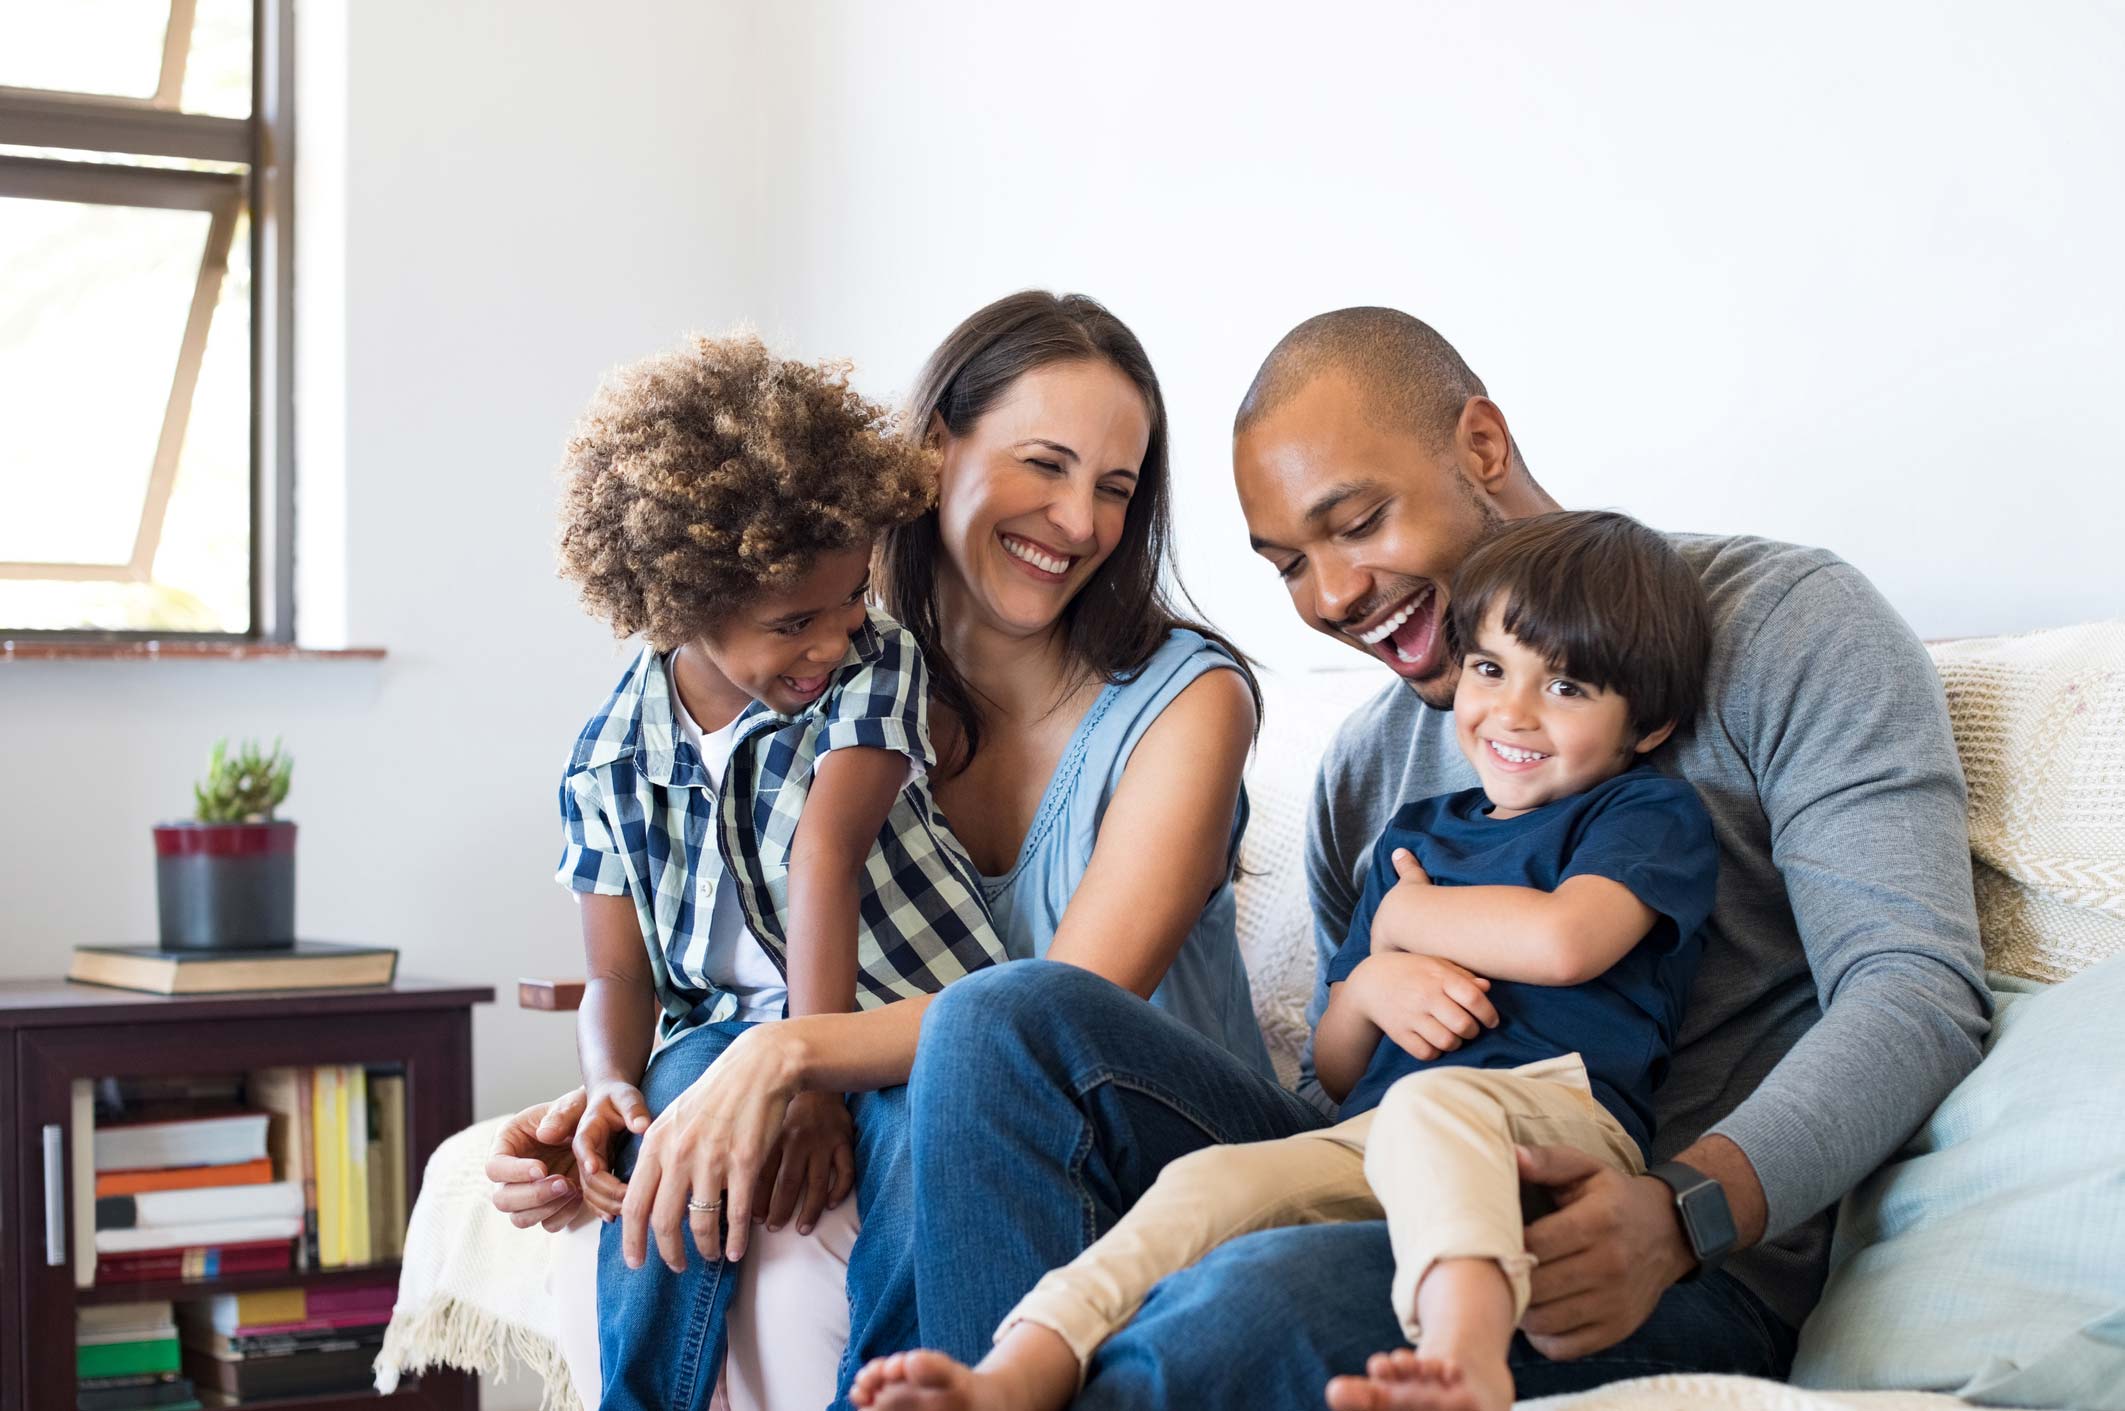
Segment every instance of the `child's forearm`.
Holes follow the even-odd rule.
[[[786,961],[789,1017],[848,1012],[855,1008],[857,977],[857,930],[860,877],[865,855],[851,860],[817,851],[793,854],[789,877],[788,947]]]
[[[633,901],[627,896],[585,895],[579,898],[586,962],[586,986],[576,1019],[579,1060],[586,1087],[610,1081],[639,1085],[654,1042],[657,1010],[654,985]]]
[[[639,1087],[653,1046],[657,1015],[653,992],[627,980],[593,976],[587,980],[577,1015],[577,1041],[580,1067],[586,1088],[605,1082],[620,1082]]]
[[[1356,1085],[1370,1063],[1382,1036],[1382,1030],[1366,1015],[1350,980],[1331,986],[1328,1004],[1316,1028],[1314,1040],[1314,1069],[1324,1091],[1339,1103]]]
[[[1598,876],[1570,879],[1554,892],[1509,885],[1476,886],[1398,885],[1391,889],[1374,915],[1374,946],[1443,958],[1491,978],[1548,986],[1580,985],[1602,974],[1648,931],[1656,917],[1619,884]]]

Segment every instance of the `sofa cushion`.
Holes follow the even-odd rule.
[[[1841,1208],[1825,1296],[1803,1331],[1793,1380],[1810,1387],[1937,1389],[1996,1405],[2085,1407],[2125,1411],[2125,1022],[2125,957],[2117,957],[2051,988],[2008,977],[1995,978],[1997,1015],[1985,1058],[1896,1157],[1852,1193]]]
[[[2009,637],[1944,643],[1933,647],[1969,792],[1969,824],[1977,905],[1989,969],[2046,981],[2060,980],[2109,956],[2125,954],[2125,623],[2112,621]]]

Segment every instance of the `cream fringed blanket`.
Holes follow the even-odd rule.
[[[451,1136],[431,1155],[409,1226],[397,1300],[375,1368],[378,1392],[391,1393],[400,1378],[433,1366],[458,1367],[498,1381],[519,1361],[543,1382],[542,1411],[580,1411],[597,1400],[595,1305],[596,1219],[584,1212],[575,1227],[556,1236],[536,1227],[520,1231],[492,1206],[483,1167],[504,1118],[493,1118]]]

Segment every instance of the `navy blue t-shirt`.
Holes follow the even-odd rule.
[[[1501,1023],[1428,1064],[1384,1036],[1365,1072],[1340,1109],[1346,1119],[1376,1106],[1396,1079],[1431,1066],[1515,1067],[1575,1051],[1583,1055],[1595,1096],[1646,1150],[1653,1127],[1652,1094],[1664,1076],[1702,949],[1700,929],[1713,906],[1718,859],[1709,816],[1691,786],[1642,763],[1592,788],[1510,819],[1493,819],[1490,802],[1481,788],[1427,798],[1400,808],[1376,844],[1367,881],[1346,939],[1330,965],[1328,981],[1340,983],[1371,953],[1372,918],[1396,878],[1391,854],[1409,848],[1435,885],[1512,885],[1551,891],[1569,878],[1593,874],[1622,884],[1659,918],[1645,938],[1604,974],[1579,986],[1559,987],[1493,979],[1489,994]]]

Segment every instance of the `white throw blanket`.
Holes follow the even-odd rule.
[[[421,1193],[410,1220],[397,1299],[375,1369],[378,1392],[392,1393],[401,1377],[439,1366],[465,1369],[499,1382],[519,1361],[543,1382],[542,1411],[579,1411],[596,1403],[598,1386],[595,1314],[596,1217],[580,1208],[576,1225],[562,1234],[516,1227],[490,1204],[492,1189],[482,1170],[506,1116],[459,1131],[439,1145],[426,1166]]]

